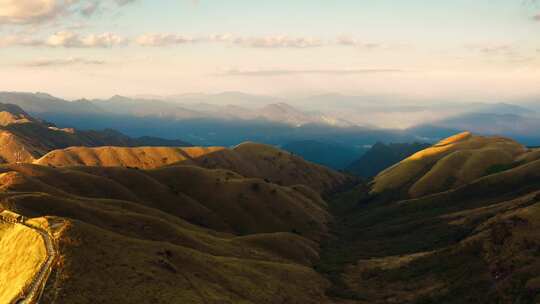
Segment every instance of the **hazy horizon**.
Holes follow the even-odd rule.
[[[176,98],[199,97],[207,97],[233,94],[244,95],[247,97],[254,97],[267,98],[271,101],[276,101],[267,103],[268,104],[283,102],[284,103],[293,102],[318,97],[333,97],[356,98],[360,101],[371,101],[375,102],[383,100],[388,103],[398,103],[405,106],[434,106],[454,104],[500,104],[523,105],[530,104],[540,99],[540,93],[519,98],[465,98],[461,99],[443,98],[417,98],[386,94],[375,95],[371,94],[348,94],[341,92],[334,91],[288,94],[276,94],[252,93],[248,91],[231,90],[213,91],[189,91],[171,94],[134,93],[126,92],[117,92],[110,94],[98,95],[87,95],[67,96],[46,91],[38,91],[0,90],[0,93],[44,94],[67,101],[73,102],[83,100],[107,100],[117,97],[122,97],[137,100],[161,100],[174,102]],[[197,99],[193,99],[192,102],[197,102]],[[235,105],[233,102],[228,105]]]

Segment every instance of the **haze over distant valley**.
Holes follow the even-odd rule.
[[[298,99],[253,95],[236,92],[227,92],[219,94],[192,94],[164,97],[132,97],[114,96],[108,99],[84,99],[72,101],[64,100],[45,93],[17,93],[5,92],[0,94],[0,101],[16,104],[37,117],[52,121],[60,126],[87,129],[114,128],[133,136],[158,136],[172,139],[181,138],[199,145],[235,145],[247,140],[259,141],[279,145],[298,140],[320,140],[360,148],[379,142],[404,142],[419,141],[434,142],[457,132],[468,130],[480,134],[510,136],[527,145],[540,145],[540,107],[535,103],[521,103],[487,102],[420,104],[405,105],[399,100],[379,102],[360,96],[349,96],[334,94],[320,95]],[[92,119],[79,119],[82,117],[92,117]]]

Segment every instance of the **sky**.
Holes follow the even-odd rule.
[[[228,91],[281,96],[300,96],[329,93],[371,96],[384,96],[429,102],[439,100],[490,101],[524,100],[540,96],[540,2],[532,0],[402,0],[274,0],[270,1],[233,0],[0,0],[0,91],[47,92],[67,99],[108,97],[114,95],[170,95],[194,92],[214,93]]]

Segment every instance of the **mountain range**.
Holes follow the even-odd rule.
[[[27,147],[45,147],[40,153],[24,159],[5,159],[0,172],[0,302],[89,303],[339,303],[537,303],[540,299],[540,167],[540,152],[505,137],[481,136],[468,132],[457,134],[419,151],[420,145],[374,145],[372,153],[389,164],[398,161],[394,153],[376,153],[380,150],[405,151],[411,155],[384,170],[367,183],[348,175],[305,160],[297,155],[266,144],[246,142],[234,147],[134,147],[103,144],[97,148],[78,130],[61,130],[31,116],[17,106],[3,104],[0,116],[4,129],[25,126],[24,143],[18,133],[9,134]],[[50,143],[64,142],[67,138],[87,145],[63,147],[45,146]]]
[[[179,140],[170,140],[152,137],[144,137],[132,138],[114,130],[108,129],[101,131],[82,131],[71,128],[58,128],[53,124],[33,118],[18,106],[10,104],[0,104],[0,160],[3,162],[27,162],[32,161],[44,155],[48,152],[54,150],[74,146],[100,146],[109,145],[129,147],[138,146],[189,146],[192,144]]]
[[[540,145],[540,134],[537,130],[540,120],[535,104],[485,103],[472,102],[468,103],[447,102],[428,106],[389,98],[383,99],[367,96],[348,96],[336,94],[321,95],[304,98],[279,98],[231,92],[216,94],[190,94],[163,97],[157,96],[146,96],[132,97],[114,96],[108,99],[99,99],[68,101],[43,93],[28,93],[2,92],[0,96],[0,102],[16,104],[35,117],[52,122],[63,128],[70,127],[84,130],[109,128],[118,130],[130,136],[150,136],[174,139],[180,138],[198,145],[217,145],[232,146],[245,141],[254,141],[281,146],[290,142],[307,140],[342,145],[352,148],[372,145],[379,141],[384,143],[421,141],[433,143],[452,134],[468,131],[486,135],[498,135],[512,137],[527,145]]]

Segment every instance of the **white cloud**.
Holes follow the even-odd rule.
[[[374,49],[382,47],[382,45],[377,43],[372,43],[366,42],[356,39],[344,36],[343,37],[339,37],[336,42],[338,45],[347,46],[357,47],[365,49]]]
[[[83,48],[108,48],[116,46],[120,46],[128,44],[128,40],[113,33],[90,34],[82,35],[69,31],[61,31],[51,35],[45,39],[39,39],[20,35],[0,36],[0,47],[26,46],[47,47]]]
[[[328,45],[333,45],[352,46],[369,50],[383,48],[388,48],[388,46],[376,43],[363,42],[356,39],[345,37],[340,37],[333,41],[327,41],[314,37],[296,37],[285,35],[254,36],[248,37],[237,36],[229,33],[221,34],[214,34],[195,38],[188,36],[178,34],[166,33],[155,33],[139,36],[136,40],[137,44],[144,46],[167,46],[201,42],[226,43],[238,46],[256,48],[311,48],[320,47]]]
[[[197,42],[198,40],[192,37],[175,34],[153,33],[155,34],[147,34],[140,36],[136,39],[136,43],[141,46],[150,46],[154,47],[163,46],[168,46],[182,44]]]
[[[248,38],[236,38],[231,41],[235,44],[249,47],[260,48],[305,48],[318,47],[322,46],[326,43],[317,38],[307,37],[291,37],[284,35],[277,36],[252,37]]]
[[[52,35],[45,41],[41,44],[52,47],[81,48],[103,48],[117,46],[127,44],[127,40],[122,37],[112,33],[92,34],[81,36],[75,33],[68,31],[62,31],[56,33]]]
[[[176,34],[166,33],[155,33],[139,36],[136,40],[137,44],[143,46],[168,46],[201,42],[228,43],[239,46],[258,48],[306,48],[324,46],[326,43],[319,39],[308,37],[291,37],[283,35],[277,36],[245,37],[240,37],[229,34],[216,34],[194,38],[194,37]]]
[[[124,38],[113,33],[103,33],[101,34],[91,34],[80,38],[82,48],[83,47],[110,47],[122,45],[127,44],[127,40]]]
[[[7,24],[22,24],[37,23],[55,18],[66,11],[78,1],[76,0],[0,0],[0,23]]]
[[[111,9],[111,4],[115,7],[122,7],[137,0],[0,0],[0,24],[14,24],[18,25],[29,24],[36,24],[56,20],[60,18],[69,18],[78,15],[89,17],[95,14],[100,7],[104,5]]]
[[[57,47],[61,46],[70,47],[74,47],[78,45],[80,43],[78,35],[72,32],[66,31],[62,31],[56,33],[52,35],[46,40],[45,44],[50,46]]]
[[[316,38],[312,38],[298,37],[294,38],[287,36],[238,37],[231,34],[222,34],[193,37],[184,35],[168,33],[150,33],[139,36],[133,40],[138,46],[153,47],[159,47],[170,46],[194,43],[224,43],[243,47],[262,48],[310,48],[323,46],[328,43]],[[112,33],[92,34],[82,35],[72,31],[66,30],[54,33],[45,39],[35,39],[19,37],[17,39],[9,38],[11,39],[4,38],[5,41],[0,40],[0,46],[41,46],[75,48],[110,47],[128,44],[131,40]]]

